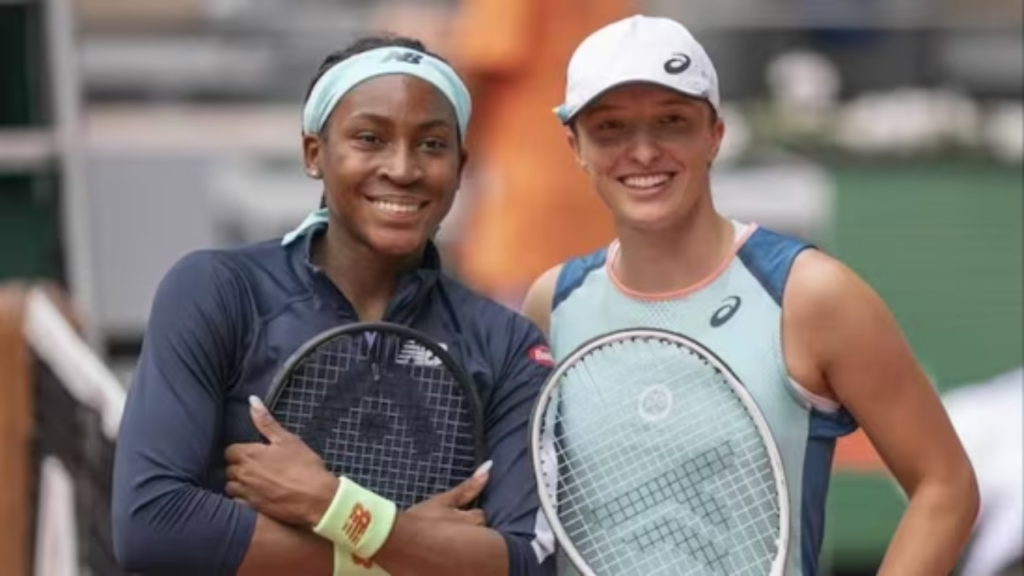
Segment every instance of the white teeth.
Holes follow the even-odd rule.
[[[662,185],[670,179],[670,174],[660,173],[662,174],[655,174],[634,176],[630,176],[623,179],[625,185],[632,188],[650,188]]]
[[[419,203],[411,204],[380,200],[375,200],[371,203],[377,208],[385,212],[404,215],[409,214],[413,214],[419,211],[421,207]]]

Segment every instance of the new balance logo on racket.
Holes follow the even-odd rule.
[[[396,364],[429,367],[442,366],[442,360],[429,350],[416,342],[412,340],[408,340],[402,346],[395,360]],[[447,351],[447,345],[443,343],[438,343],[438,346]]]

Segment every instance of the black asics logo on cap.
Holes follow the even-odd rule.
[[[688,55],[680,53],[674,53],[672,58],[665,62],[664,69],[667,73],[675,75],[686,71],[690,66],[692,61]]]

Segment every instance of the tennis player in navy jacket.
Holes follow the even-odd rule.
[[[471,109],[468,92],[447,63],[426,51],[418,41],[400,38],[366,38],[326,59],[318,72],[304,108],[302,141],[307,174],[324,182],[324,205],[289,236],[253,245],[193,252],[174,265],[158,288],[124,414],[114,469],[113,531],[116,554],[124,569],[140,573],[272,575],[384,574],[545,576],[554,573],[553,538],[539,510],[526,440],[530,409],[551,365],[541,333],[525,318],[472,292],[445,274],[430,238],[453,204],[466,156],[463,146]],[[473,479],[394,517],[368,567],[335,554],[337,545],[314,530],[340,484],[296,437],[282,430],[252,397],[263,397],[275,372],[300,345],[324,329],[361,320],[382,320],[411,326],[441,341],[471,375],[484,403],[490,461]],[[458,510],[480,494],[479,511]]]

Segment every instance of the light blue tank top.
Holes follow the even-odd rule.
[[[550,344],[555,361],[559,362],[580,345],[597,336],[621,329],[640,327],[661,328],[689,336],[704,344],[728,365],[751,394],[766,419],[782,457],[789,493],[791,531],[787,567],[787,575],[815,576],[819,573],[818,560],[823,538],[825,506],[836,438],[854,432],[858,426],[848,411],[806,391],[789,377],[781,347],[782,297],[792,263],[800,252],[812,247],[805,242],[752,225],[737,224],[736,251],[708,279],[681,293],[647,296],[629,292],[610,273],[606,263],[615,259],[618,245],[566,262],[558,279],[552,305]]]

